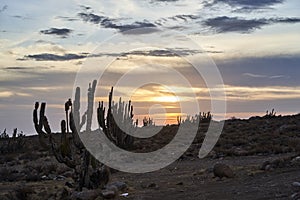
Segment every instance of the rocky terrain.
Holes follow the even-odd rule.
[[[10,152],[1,152],[0,163],[0,199],[137,199],[250,199],[300,199],[300,115],[291,116],[275,116],[253,117],[247,120],[233,119],[226,121],[221,137],[211,153],[204,159],[198,159],[198,153],[209,123],[202,123],[195,139],[189,150],[175,162],[166,168],[151,173],[133,174],[111,170],[111,180],[109,184],[98,190],[85,190],[78,192],[73,190],[72,170],[63,164],[57,162],[51,151],[46,150],[41,147],[37,136],[24,137],[24,147]],[[151,138],[136,140],[131,150],[137,152],[149,152],[161,148],[172,140],[178,128],[177,124],[163,127],[159,133]],[[6,142],[1,139],[0,144],[2,145]],[[143,127],[150,129],[152,127]]]

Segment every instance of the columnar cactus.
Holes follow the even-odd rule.
[[[23,149],[25,145],[25,139],[24,141],[25,136],[21,130],[21,133],[17,133],[17,129],[16,127],[13,131],[12,137],[8,137],[10,136],[6,133],[6,128],[3,133],[0,134],[0,153],[8,153],[15,152],[19,151]]]
[[[200,113],[195,115],[196,116],[191,117],[189,114],[186,118],[187,119],[182,120],[181,116],[177,116],[177,124],[179,125],[183,124],[196,123],[208,123],[212,120],[212,116],[210,112],[205,113],[205,112]]]
[[[103,101],[99,103],[97,111],[97,115],[98,123],[101,128],[108,138],[118,146],[127,149],[133,146],[134,138],[127,133],[132,133],[137,125],[133,121],[133,107],[130,100],[127,105],[120,97],[118,104],[112,101],[113,92],[113,88],[112,86],[109,96],[108,108],[107,112],[106,121],[105,120],[105,109],[103,105]]]
[[[52,132],[45,113],[46,103],[42,103],[40,108],[39,117],[38,116],[39,103],[35,102],[35,107],[33,113],[33,120],[35,128],[43,145],[52,149],[52,151],[58,162],[63,163],[75,170],[74,179],[77,184],[76,190],[80,190],[84,187],[91,189],[97,188],[107,183],[109,179],[109,168],[99,162],[86,150],[79,137],[80,130],[87,120],[86,131],[91,131],[92,116],[93,112],[92,110],[93,106],[94,96],[96,84],[98,82],[94,81],[93,86],[89,86],[88,95],[88,109],[84,114],[80,123],[80,88],[76,89],[75,99],[73,105],[70,99],[65,103],[66,119],[68,123],[64,120],[61,121],[61,139],[60,143],[56,141]],[[68,126],[71,130],[71,134],[68,133]],[[47,139],[49,140],[47,144]]]

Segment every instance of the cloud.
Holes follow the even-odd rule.
[[[201,53],[201,52],[197,50],[181,49],[159,49],[161,50],[156,50],[138,51],[134,51],[124,54],[127,55],[139,55],[148,56],[165,57],[170,57],[183,56],[192,54]]]
[[[226,4],[234,8],[236,8],[235,12],[251,12],[255,10],[269,9],[272,6],[283,3],[286,0],[213,0],[213,1],[209,3],[205,3],[206,8],[207,7],[210,7],[216,5],[222,4]]]
[[[171,21],[172,22],[176,23],[176,24],[170,27],[167,28],[171,29],[175,29],[180,30],[186,28],[185,26],[179,25],[179,23],[185,23],[186,26],[186,22],[196,20],[200,18],[201,18],[201,16],[192,14],[179,14],[181,15],[176,15],[169,17],[161,18],[155,21],[154,23],[159,26],[162,26]]]
[[[27,70],[42,69],[49,69],[49,67],[23,67],[15,66],[13,67],[6,67],[2,69],[7,70],[14,70],[18,71],[21,70],[19,71]]]
[[[176,2],[180,0],[153,0],[151,1],[152,3],[157,2]]]
[[[32,59],[38,61],[64,61],[80,59],[88,57],[87,56],[87,54],[76,54],[68,53],[70,54],[59,55],[47,53],[41,53],[43,54],[39,54],[27,55],[23,58],[28,59]]]
[[[285,78],[289,78],[289,76],[283,75],[273,75],[271,76],[259,74],[248,73],[244,73],[241,75],[250,77],[255,78],[267,78],[272,79]]]
[[[299,86],[297,87],[288,87],[278,86],[258,87],[236,86],[229,85],[225,85],[227,100],[232,101],[237,101],[241,100],[248,101],[267,100],[271,100],[273,101],[279,99],[297,99],[300,97]]]
[[[80,5],[80,9],[81,8],[85,10],[90,10],[92,8],[90,6]]]
[[[231,17],[223,16],[221,17],[211,18],[206,20],[204,23],[207,26],[212,28],[218,33],[230,32],[234,32],[247,33],[253,31],[254,29],[258,29],[262,27],[261,26],[269,24],[264,20],[260,20],[254,19],[252,20],[242,19],[235,17]]]
[[[159,31],[156,29],[156,25],[152,23],[145,20],[143,21],[137,21],[130,24],[117,24],[114,22],[118,20],[114,19],[112,19],[108,17],[94,14],[92,13],[79,13],[78,15],[83,21],[92,23],[96,24],[100,24],[102,27],[107,28],[115,29],[125,34],[140,34],[149,33],[149,29],[151,33],[152,32]],[[137,30],[133,30],[136,29],[140,29],[143,28],[148,28],[147,31]]]
[[[218,33],[234,32],[243,33],[249,33],[255,30],[256,29],[260,29],[262,26],[269,25],[277,23],[298,23],[300,22],[300,18],[272,18],[268,19],[264,18],[256,19],[247,19],[235,17],[220,16],[222,17],[210,18],[204,21],[204,25],[208,26],[214,30]]]
[[[71,21],[69,22],[80,20],[78,18],[63,16],[58,16],[54,18],[59,19],[66,21]]]
[[[300,86],[300,81],[298,77],[300,71],[299,67],[300,61],[300,55],[289,56],[275,55],[274,56],[256,57],[247,57],[230,59],[222,60],[215,60],[217,66],[223,78],[225,84],[232,85],[248,86],[259,87],[279,86],[296,87]]]
[[[268,21],[275,23],[298,23],[300,22],[300,18],[272,18]]]
[[[198,19],[201,17],[197,15],[185,14],[181,14],[183,15],[177,15],[167,18],[170,19],[177,21],[180,20],[185,21]]]
[[[206,51],[189,49],[181,48],[167,48],[167,49],[149,50],[134,51],[127,53],[123,53],[123,56],[134,55],[150,56],[161,57],[175,57],[186,56],[201,53],[224,53],[221,51]]]
[[[61,37],[64,38],[68,37],[69,35],[73,30],[66,28],[49,28],[51,29],[41,30],[40,33],[48,35],[56,35]]]
[[[162,57],[175,57],[186,56],[199,53],[224,53],[221,51],[205,51],[188,49],[180,48],[175,48],[173,49],[169,48],[169,49],[147,50],[143,50],[127,52],[113,53],[107,52],[97,53],[99,54],[81,53],[77,54],[71,53],[67,53],[62,55],[50,53],[46,53],[36,54],[26,55],[22,58],[18,58],[17,60],[21,61],[25,61],[30,59],[38,61],[65,61],[81,59],[89,57],[101,57],[106,56],[113,57],[124,58],[131,55],[147,56]],[[24,69],[21,67],[7,67],[9,68],[4,68],[7,69]]]
[[[255,78],[264,78],[268,76],[264,75],[256,74],[248,73],[244,73],[241,75],[246,76],[247,76]]]
[[[6,9],[7,11],[8,5],[4,5],[4,7],[3,5],[1,9],[0,7],[0,13],[4,12]]]

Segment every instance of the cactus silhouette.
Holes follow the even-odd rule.
[[[85,123],[86,127],[85,133],[91,131],[91,127],[93,110],[94,95],[97,81],[93,80],[92,88],[89,84],[88,95],[88,107],[87,111],[83,115],[80,123],[80,87],[76,88],[75,99],[73,103],[70,98],[65,104],[66,120],[61,120],[61,137],[60,142],[56,141],[54,133],[52,133],[48,120],[45,114],[46,104],[44,101],[40,106],[38,102],[35,103],[35,107],[33,113],[33,120],[35,129],[39,136],[41,144],[46,148],[51,149],[58,162],[63,163],[74,170],[74,179],[76,183],[76,189],[80,191],[85,187],[89,189],[93,189],[98,188],[106,184],[109,180],[110,173],[109,168],[105,166],[94,158],[85,148],[80,139],[79,134],[84,134],[84,132],[79,132]],[[39,116],[38,115],[38,110],[40,107]],[[71,130],[69,134],[69,126]]]

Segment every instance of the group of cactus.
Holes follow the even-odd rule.
[[[39,136],[40,142],[45,148],[51,149],[58,162],[63,163],[74,170],[74,178],[76,185],[76,189],[80,191],[84,188],[93,189],[101,187],[109,181],[110,173],[109,168],[101,163],[96,159],[90,153],[85,147],[80,139],[81,134],[86,134],[92,131],[92,120],[94,104],[94,99],[97,82],[95,79],[92,84],[89,85],[87,96],[87,109],[81,117],[80,114],[80,89],[78,86],[76,89],[74,101],[70,99],[65,103],[65,109],[66,119],[61,121],[61,132],[60,141],[56,139],[59,138],[52,132],[45,113],[46,103],[44,102],[40,105],[39,118],[38,115],[39,103],[35,102],[35,107],[33,113],[33,120],[35,128]],[[112,101],[113,93],[113,87],[109,94],[109,99],[107,113],[104,108],[103,102],[99,102],[99,106],[97,110],[97,116],[99,127],[108,138],[117,145],[124,148],[130,148],[133,144],[133,137],[128,134],[126,134],[135,128],[133,121],[133,107],[130,102],[126,104],[120,100],[116,104]],[[84,127],[85,125],[85,130],[81,131]]]
[[[113,94],[113,88],[112,86],[109,96],[108,108],[107,113],[105,119],[105,108],[102,100],[99,104],[97,111],[97,117],[98,123],[102,130],[109,139],[118,146],[124,149],[130,149],[133,145],[134,139],[129,133],[134,131],[137,126],[137,122],[134,124],[133,117],[133,107],[130,100],[127,105],[120,97],[118,103],[116,103],[112,100]]]
[[[23,149],[25,145],[25,136],[22,131],[19,134],[17,129],[16,127],[13,131],[12,137],[8,137],[10,136],[6,133],[6,129],[4,129],[3,133],[0,134],[0,153],[8,153],[15,152],[19,151]]]
[[[264,117],[267,118],[271,118],[276,117],[276,113],[274,109],[271,109],[273,110],[269,112],[267,109],[266,114]]]
[[[185,119],[181,119],[183,118],[181,116],[177,116],[177,123],[178,125],[191,123],[195,124],[193,123],[207,123],[211,121],[212,120],[212,116],[210,112],[204,113],[206,112],[198,113],[200,114],[196,114],[196,115],[191,117],[189,114]]]

